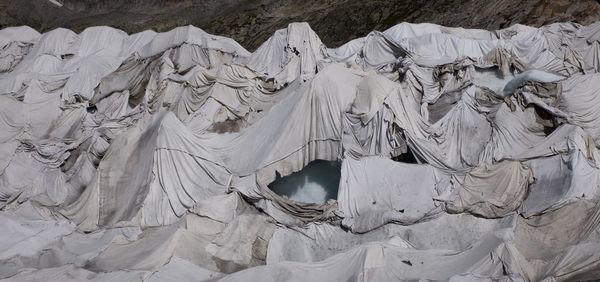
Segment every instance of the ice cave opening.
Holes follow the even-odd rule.
[[[341,162],[335,161],[315,160],[299,171],[284,177],[281,177],[278,172],[275,180],[267,186],[274,192],[279,195],[284,196],[296,202],[323,204],[328,200],[337,198],[338,190],[341,174]]]

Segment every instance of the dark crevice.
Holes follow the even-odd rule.
[[[554,130],[558,127],[558,123],[556,119],[553,114],[550,113],[544,109],[538,106],[534,105],[533,106],[535,111],[536,117],[536,121],[543,126],[543,131],[546,136],[547,136],[554,132]]]
[[[409,147],[407,145],[406,149],[408,150],[406,152],[392,158],[393,161],[405,163],[417,164],[419,163]]]

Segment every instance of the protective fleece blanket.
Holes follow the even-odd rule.
[[[600,24],[557,23],[537,28],[519,25],[496,31],[451,28],[430,24],[401,23],[383,32],[376,31],[336,48],[327,48],[307,23],[292,23],[277,32],[254,52],[249,52],[233,40],[187,26],[161,33],[146,31],[130,35],[109,27],[91,27],[78,34],[61,28],[41,34],[27,26],[0,29],[0,281],[368,281],[580,281],[600,278],[600,35]]]

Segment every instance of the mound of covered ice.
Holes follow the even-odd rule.
[[[79,281],[85,279],[131,281],[281,281],[412,280],[491,281],[591,280],[600,276],[599,197],[600,94],[599,25],[554,24],[538,28],[517,25],[496,31],[449,28],[431,24],[400,24],[384,32],[374,32],[334,49],[328,49],[306,23],[294,23],[276,33],[255,52],[249,52],[233,40],[209,34],[191,25],[163,33],[148,31],[130,35],[109,27],[91,27],[79,34],[61,28],[42,34],[26,26],[0,29],[0,219],[0,278],[21,281]]]

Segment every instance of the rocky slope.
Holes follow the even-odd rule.
[[[45,0],[0,0],[0,27],[19,25],[29,25],[41,31],[46,31],[60,26],[79,31],[89,26],[106,25],[117,27],[131,33],[149,29],[165,31],[177,26],[192,24],[212,33],[231,37],[249,49],[254,49],[271,35],[273,31],[284,27],[291,22],[308,22],[328,46],[334,47],[354,38],[362,36],[372,30],[383,30],[403,21],[436,23],[448,26],[459,26],[471,28],[497,29],[519,23],[537,26],[560,21],[571,21],[587,24],[600,19],[600,2],[591,0],[574,1],[562,0],[509,0],[487,1],[463,0],[378,0],[364,1],[342,0],[257,0],[210,0],[206,1],[192,0],[178,1],[170,0],[102,1],[80,0],[55,0],[60,6]]]

